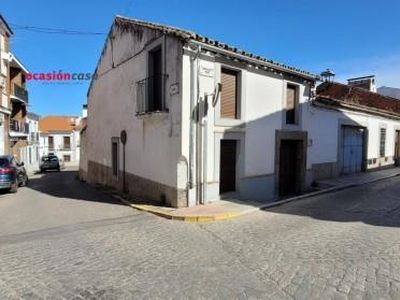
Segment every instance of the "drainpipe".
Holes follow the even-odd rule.
[[[205,114],[204,121],[200,124],[202,124],[204,134],[203,151],[202,155],[203,159],[202,166],[203,164],[203,171],[202,169],[203,174],[202,181],[202,193],[201,204],[205,204],[206,197],[207,183],[207,160],[208,140],[208,133],[207,129],[208,129],[207,123],[207,119],[208,111],[206,116]],[[207,107],[208,103],[208,95],[204,95],[204,102],[203,107]],[[204,108],[203,110],[203,115],[204,113]]]
[[[196,141],[197,143],[196,151],[197,149],[196,156],[196,169],[197,173],[196,188],[196,193],[199,204],[203,204],[202,193],[202,146],[203,142],[202,125],[202,118],[203,112],[202,105],[198,104],[202,102],[200,97],[200,101],[201,102],[197,101],[197,111],[198,117],[196,125],[197,131],[197,137]]]
[[[201,50],[201,46],[192,44],[188,45],[194,48],[195,53],[190,59],[190,126],[189,133],[190,131],[189,144],[189,189],[193,189],[194,185],[194,181],[196,180],[194,173],[195,155],[196,154],[195,150],[196,136],[195,138],[196,130],[195,121],[193,112],[197,102],[197,97],[196,99],[197,92],[195,86],[195,81],[198,80],[195,68],[196,63]],[[197,188],[196,186],[196,198],[197,196]]]

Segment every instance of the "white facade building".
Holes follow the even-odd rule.
[[[152,199],[159,200],[176,207],[189,206],[226,197],[234,197],[252,200],[273,200],[280,191],[285,192],[284,181],[287,177],[282,176],[279,184],[277,147],[291,145],[285,140],[293,140],[299,147],[299,173],[305,174],[307,138],[304,103],[309,100],[310,90],[316,78],[313,74],[258,57],[187,31],[146,22],[117,17],[110,32],[114,39],[112,48],[108,37],[96,71],[97,79],[92,81],[88,94],[88,110],[87,127],[85,133],[87,141],[87,164],[81,170],[89,182],[95,182],[116,187]],[[294,189],[300,191],[306,189],[306,183],[299,175]],[[126,145],[122,143],[123,132],[127,133]]]
[[[343,174],[365,171],[392,166],[400,160],[400,101],[362,88],[336,83],[325,82],[317,88],[318,96],[307,111],[308,128],[310,144],[308,154],[308,161],[307,168],[312,171],[313,180],[331,177]]]
[[[88,110],[87,125],[83,133],[85,149],[80,170],[81,177],[89,182],[102,184],[177,207],[191,206],[224,198],[236,198],[245,200],[270,201],[306,191],[315,180],[344,173],[357,172],[392,165],[394,161],[393,134],[399,124],[400,106],[396,112],[381,112],[382,108],[366,110],[337,106],[329,96],[315,98],[312,93],[317,77],[311,73],[271,61],[189,31],[152,23],[116,17],[96,69],[96,79],[92,81],[88,93]],[[383,139],[385,127],[388,138]]]
[[[80,148],[80,141],[78,125],[80,120],[78,117],[70,116],[48,116],[41,119],[39,124],[40,134],[39,140],[40,144],[40,157],[51,154],[57,155],[59,159],[63,161],[66,166],[76,166],[79,164]]]

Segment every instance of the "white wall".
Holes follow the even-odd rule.
[[[245,101],[246,109],[245,121],[246,120],[245,176],[252,176],[265,175],[274,173],[275,155],[275,129],[280,129],[282,126],[282,101],[283,97],[282,93],[284,84],[283,80],[269,77],[247,71],[247,77],[245,83],[247,92]]]
[[[79,140],[80,136],[78,131],[73,131],[71,132],[59,133],[53,132],[55,133],[40,133],[40,139],[39,137],[40,147],[40,156],[47,155],[50,153],[54,153],[56,155],[61,159],[64,160],[64,155],[69,155],[71,159],[70,164],[74,164],[77,165],[79,161],[80,152],[79,145]],[[63,138],[67,136],[70,137],[70,150],[63,149]],[[49,149],[48,139],[49,135],[53,137],[53,143],[54,149]]]
[[[152,30],[143,29],[140,34],[122,30],[114,28],[114,51],[111,55],[111,48],[108,41],[97,70],[98,79],[94,80],[89,94],[88,101],[87,151],[89,160],[99,164],[111,167],[111,137],[120,137],[121,130],[126,130],[127,134],[126,153],[126,172],[173,187],[177,187],[177,168],[178,160],[181,154],[181,88],[181,55],[182,47],[179,41]],[[155,113],[142,116],[136,116],[137,82],[147,77],[147,63],[148,51],[158,44],[162,44],[166,56],[164,73],[168,74],[165,87],[166,99],[165,99],[169,112]],[[171,88],[174,84],[178,84],[178,93],[171,93]],[[116,64],[120,65],[112,70],[111,56]],[[120,145],[120,157],[122,158],[122,145]],[[122,170],[122,159],[120,159],[120,169]],[[133,58],[127,60],[128,56]]]
[[[215,200],[219,198],[219,183],[220,143],[221,139],[238,139],[237,182],[237,190],[244,197],[262,199],[270,198],[274,191],[275,153],[275,131],[284,129],[299,131],[306,129],[306,117],[301,106],[308,100],[308,89],[304,85],[303,81],[291,81],[295,79],[256,69],[247,65],[220,57],[216,58],[208,53],[202,53],[197,61],[193,62],[195,78],[192,92],[190,85],[190,75],[191,57],[198,57],[187,48],[183,58],[183,79],[182,134],[182,153],[189,160],[190,114],[190,92],[199,95],[199,101],[203,100],[208,93],[209,97],[208,115],[202,120],[202,124],[207,123],[207,131],[202,139],[206,138],[207,154],[205,160],[202,150],[203,164],[206,159],[207,177],[206,200]],[[220,119],[220,98],[215,106],[210,103],[217,84],[221,82],[221,66],[237,70],[240,78],[239,103],[240,119]],[[299,102],[298,111],[300,121],[298,125],[286,126],[283,121],[284,113],[283,109],[286,104],[286,86],[288,82],[298,85]],[[194,187],[190,194],[189,202],[193,204],[196,196]],[[196,168],[194,168],[194,184],[197,175]],[[201,72],[205,67],[209,72]],[[199,154],[195,150],[195,155]]]
[[[368,134],[367,159],[377,159],[377,163],[368,165],[369,168],[379,167],[379,163],[383,166],[393,164],[392,158],[387,161],[379,157],[380,133],[380,126],[386,127],[386,142],[385,157],[391,157],[394,155],[395,129],[400,130],[400,121],[358,112],[342,110],[344,111],[329,110],[322,108],[311,107],[309,117],[309,137],[312,141],[312,145],[308,147],[308,167],[310,168],[312,164],[316,164],[338,162],[339,145],[340,123],[350,121],[368,129]]]

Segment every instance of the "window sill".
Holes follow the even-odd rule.
[[[142,112],[136,112],[136,117],[143,118],[152,116],[156,116],[165,115],[169,113],[169,110],[156,110],[158,111]]]
[[[244,127],[245,123],[242,119],[227,119],[223,118],[225,119],[216,119],[215,122],[215,126],[226,127],[233,127],[237,126]]]

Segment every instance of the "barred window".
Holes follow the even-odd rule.
[[[385,152],[386,136],[386,128],[381,128],[380,131],[380,146],[379,151],[380,157],[385,157]]]

